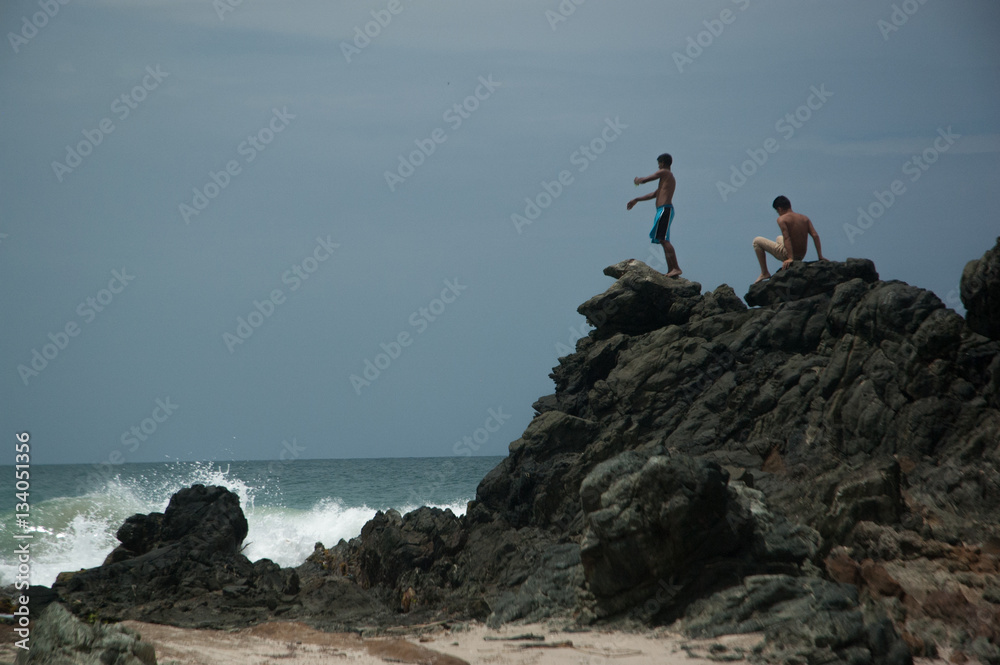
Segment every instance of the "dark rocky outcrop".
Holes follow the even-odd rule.
[[[60,576],[53,588],[68,608],[78,615],[109,620],[133,619],[164,622],[193,627],[220,627],[245,624],[262,619],[290,602],[298,591],[299,581],[296,571],[284,570],[267,559],[252,563],[239,552],[248,527],[236,495],[222,487],[195,485],[175,494],[163,514],[136,515],[126,520],[117,535],[122,544],[110,554],[103,566]]]
[[[960,285],[960,295],[963,304],[966,308],[968,325],[971,330],[995,340],[1000,339],[1000,237],[996,245],[981,258],[969,262],[964,269]]]
[[[682,278],[668,278],[639,261],[633,259],[605,268],[604,274],[616,279],[615,284],[604,293],[591,298],[577,309],[596,329],[594,335],[603,338],[619,333],[633,335],[645,333],[668,325],[685,322],[690,316],[692,308],[697,304],[696,296],[701,292],[701,285]]]
[[[536,415],[502,462],[483,479],[464,517],[425,507],[406,515],[379,513],[352,541],[322,546],[295,572],[240,559],[238,520],[228,519],[208,537],[179,536],[198,556],[179,555],[172,514],[131,518],[119,534],[123,544],[102,568],[75,574],[57,589],[69,606],[190,625],[193,607],[223,608],[242,622],[268,616],[301,617],[319,626],[364,626],[424,622],[455,617],[487,619],[491,624],[561,615],[578,623],[634,626],[674,622],[693,636],[762,630],[767,640],[751,657],[765,662],[902,663],[945,646],[1000,664],[1000,344],[972,322],[997,312],[992,295],[968,296],[968,322],[928,291],[896,281],[881,281],[871,261],[798,263],[751,287],[746,306],[726,284],[704,295],[696,282],[666,278],[635,259],[607,268],[615,284],[579,308],[595,328],[552,372],[556,392],[535,402]],[[965,272],[962,295],[997,293],[996,251]]]
[[[867,284],[875,283],[879,278],[874,265],[869,259],[848,259],[844,262],[827,262],[801,263],[793,264],[793,269],[780,270],[768,280],[752,284],[744,298],[750,306],[768,306],[808,298],[815,295],[830,294],[841,284],[857,279]]]

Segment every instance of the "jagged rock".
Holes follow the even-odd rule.
[[[20,651],[15,661],[16,665],[156,665],[157,661],[153,645],[142,640],[139,634],[126,627],[102,624],[88,625],[79,620],[58,603],[51,603],[32,627],[30,650]]]
[[[899,464],[894,460],[887,460],[880,464],[876,463],[866,472],[854,475],[837,486],[827,515],[820,525],[821,532],[828,537],[842,543],[844,538],[860,521],[891,524],[897,523],[903,510],[903,503],[901,493],[901,481]]]
[[[971,261],[966,265],[961,278],[960,289],[960,297],[966,309],[966,319],[971,330],[995,340],[1000,340],[1000,238],[997,238],[997,244],[979,259]]]
[[[422,507],[402,517],[396,510],[378,511],[374,518],[364,525],[358,538],[334,551],[334,556],[348,562],[358,570],[358,581],[364,586],[400,587],[400,596],[410,585],[400,582],[401,576],[410,571],[427,571],[435,561],[455,554],[464,546],[467,532],[461,529],[459,521],[450,510]]]
[[[822,541],[820,534],[813,528],[790,520],[782,515],[776,514],[768,507],[763,493],[740,483],[731,483],[729,487],[730,498],[728,522],[732,525],[748,524],[751,534],[749,552],[757,568],[774,568],[774,564],[789,564],[793,567],[816,558]]]
[[[577,309],[596,329],[592,334],[599,338],[606,338],[618,333],[634,335],[657,329],[667,325],[687,322],[696,303],[696,298],[701,291],[701,285],[682,278],[668,278],[639,260],[631,259],[606,268],[604,274],[616,278],[617,282],[608,291],[585,302]]]
[[[752,306],[767,306],[804,299],[815,295],[832,293],[838,285],[857,278],[867,283],[874,283],[879,277],[872,262],[866,259],[847,259],[846,262],[821,261],[811,262],[795,262],[787,268],[778,271],[769,279],[751,285],[745,297],[746,302]]]
[[[722,284],[713,291],[705,293],[692,309],[691,318],[692,322],[729,313],[743,312],[747,311],[747,305],[735,293],[734,289],[726,284]]]
[[[692,604],[681,623],[683,630],[692,637],[713,638],[721,635],[763,632],[766,639],[764,647],[756,656],[760,661],[770,663],[809,662],[866,665],[907,665],[913,662],[908,647],[887,619],[874,620],[866,617],[860,608],[856,587],[813,578],[781,575],[749,576],[740,584]]]
[[[573,543],[566,543],[548,549],[541,555],[533,572],[514,590],[503,593],[493,602],[493,610],[486,624],[494,628],[511,621],[538,622],[571,609],[577,604],[584,581],[584,575],[579,546]]]

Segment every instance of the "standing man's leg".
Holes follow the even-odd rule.
[[[665,276],[670,277],[680,276],[683,273],[679,266],[674,248],[670,241],[670,229],[674,214],[674,210],[673,206],[669,204],[658,210],[655,224],[654,225],[654,242],[658,240],[663,248],[668,270]]]
[[[663,248],[668,270],[665,276],[672,277],[678,276],[683,273],[679,267],[674,248],[672,244],[667,240],[663,240],[661,244]]]

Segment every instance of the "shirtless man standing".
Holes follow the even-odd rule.
[[[674,212],[672,204],[672,198],[676,185],[675,179],[670,169],[672,162],[671,155],[664,153],[657,158],[659,169],[653,174],[647,177],[635,177],[633,182],[636,186],[656,180],[660,180],[657,189],[653,192],[630,200],[627,205],[627,210],[631,210],[637,202],[655,199],[657,208],[653,227],[649,235],[653,244],[662,244],[668,268],[667,277],[675,277],[683,274],[678,264],[675,251],[669,239],[669,232]]]
[[[772,274],[767,270],[765,251],[782,262],[782,268],[786,268],[796,260],[801,260],[805,257],[808,247],[807,235],[812,237],[819,260],[826,260],[822,255],[820,239],[810,219],[806,216],[792,211],[789,199],[784,196],[778,196],[772,204],[778,215],[777,222],[782,234],[774,241],[758,236],[752,241],[761,269],[761,273],[754,283],[770,278]],[[787,249],[791,247],[791,255]]]

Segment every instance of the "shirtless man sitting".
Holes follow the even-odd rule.
[[[782,262],[782,268],[787,268],[794,261],[804,259],[808,248],[808,236],[812,237],[819,260],[827,260],[822,256],[820,238],[811,221],[807,216],[792,211],[789,199],[784,196],[777,196],[772,205],[778,213],[777,223],[782,233],[774,241],[758,236],[752,241],[761,269],[761,273],[754,283],[770,278],[771,274],[767,268],[765,251]],[[787,248],[791,248],[791,254]]]

